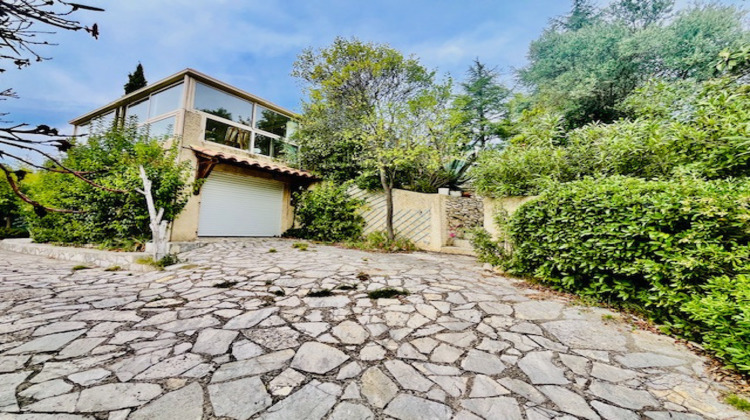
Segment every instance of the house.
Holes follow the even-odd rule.
[[[190,162],[195,171],[196,189],[182,212],[172,224],[170,241],[190,241],[203,237],[278,236],[293,225],[292,192],[309,186],[316,179],[310,173],[289,167],[283,161],[293,160],[298,148],[289,139],[296,126],[294,113],[270,102],[191,69],[187,69],[122,97],[102,107],[72,120],[76,135],[85,134],[99,126],[106,126],[116,119],[137,118],[138,124],[147,126],[150,133],[156,136],[169,135],[179,142],[179,160]]]

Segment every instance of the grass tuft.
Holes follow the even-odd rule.
[[[319,289],[321,290],[314,291],[310,291],[307,295],[307,297],[328,297],[333,295],[332,291],[329,289]]]
[[[89,269],[93,268],[85,265],[77,265],[73,267],[72,266],[72,271],[76,271],[88,269]]]
[[[122,268],[119,266],[110,266],[112,267],[105,268],[104,271],[107,272],[111,272],[120,271]]]
[[[372,299],[388,298],[392,298],[398,296],[406,296],[410,293],[406,290],[401,290],[393,288],[383,288],[377,290],[371,291],[367,293],[368,297]]]
[[[301,251],[307,251],[309,246],[307,243],[301,242],[297,242],[292,245],[292,248],[297,249]]]
[[[726,402],[741,411],[750,412],[750,401],[736,394],[729,394],[725,399]]]

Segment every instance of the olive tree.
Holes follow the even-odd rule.
[[[350,160],[354,163],[347,169],[355,174],[370,170],[377,175],[386,197],[386,229],[389,240],[396,238],[393,226],[393,189],[404,170],[419,165],[431,165],[436,169],[443,161],[435,144],[451,138],[439,118],[445,118],[445,113],[435,111],[447,106],[449,84],[436,82],[434,72],[427,69],[414,57],[407,57],[387,45],[337,38],[329,47],[318,50],[309,49],[300,54],[294,66],[293,75],[304,82],[308,98],[303,104],[301,127],[298,137],[303,155],[319,156],[320,162],[308,162],[313,170],[319,164],[335,167]]]

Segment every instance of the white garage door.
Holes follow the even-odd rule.
[[[283,197],[283,183],[259,178],[217,172],[213,172],[207,179],[201,189],[201,199],[198,236],[276,236],[281,234],[281,220]]]

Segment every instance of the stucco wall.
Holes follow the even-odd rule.
[[[448,230],[446,212],[446,201],[448,197],[436,194],[426,194],[397,189],[393,189],[394,213],[394,227],[398,235],[409,238],[418,248],[426,250],[439,251],[444,245]],[[385,230],[385,195],[381,192],[368,192],[355,188],[351,188],[350,193],[367,201],[367,205],[362,214],[366,221],[365,233]]]
[[[503,212],[508,216],[512,215],[523,204],[537,198],[539,196],[512,196],[514,197],[492,198],[484,198],[484,218],[483,227],[496,239],[501,233],[495,222],[495,218],[498,213]]]

